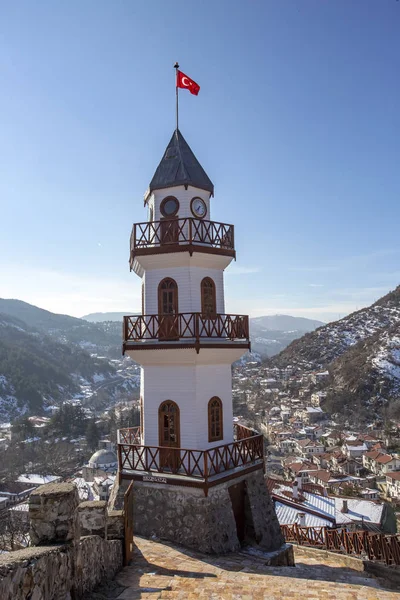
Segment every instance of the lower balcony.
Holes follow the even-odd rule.
[[[125,316],[123,324],[123,351],[148,348],[173,347],[195,347],[198,352],[201,347],[225,347],[233,344],[237,348],[250,349],[249,328],[249,320],[247,315],[236,315],[216,314],[212,316],[205,316],[200,313],[176,313],[178,314],[157,315]]]
[[[149,446],[142,445],[140,427],[134,428],[122,429],[118,431],[118,466],[120,479],[134,479],[151,482],[196,487],[202,487],[206,490],[222,480],[233,479],[247,472],[264,468],[264,445],[263,436],[252,430],[241,425],[235,424],[234,429],[234,442],[205,450],[198,450],[182,448]]]

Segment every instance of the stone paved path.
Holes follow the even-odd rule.
[[[108,595],[94,595],[93,598],[117,598],[121,600],[149,599],[156,600],[323,600],[400,600],[400,593],[385,590],[382,586],[381,582],[365,573],[342,567],[327,559],[314,559],[296,551],[296,567],[266,567],[261,558],[250,556],[243,552],[216,557],[206,556],[165,543],[155,542],[135,537],[135,551],[131,565],[123,569],[117,576],[115,582],[118,586]]]

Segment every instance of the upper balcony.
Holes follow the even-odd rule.
[[[133,224],[130,243],[130,266],[132,270],[135,257],[155,254],[188,251],[191,255],[196,252],[219,254],[235,258],[234,239],[234,226],[228,224],[189,217],[187,218],[175,218]]]
[[[178,314],[155,315],[125,316],[123,326],[123,354],[127,350],[134,350],[157,347],[161,344],[167,347],[194,347],[198,351],[200,347],[212,347],[217,348],[219,343],[224,347],[228,344],[240,348],[250,348],[249,329],[249,320],[247,315],[236,315],[218,314],[207,316],[200,313],[176,313]]]

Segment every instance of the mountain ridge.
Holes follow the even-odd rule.
[[[313,370],[324,368],[354,345],[373,335],[378,331],[394,325],[400,321],[400,285],[368,307],[356,311],[337,321],[329,323],[293,341],[290,345],[277,355],[268,360],[268,365],[280,367],[291,365],[297,368]]]

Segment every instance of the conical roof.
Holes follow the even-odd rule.
[[[149,194],[155,190],[182,185],[190,185],[207,191],[214,195],[214,188],[213,184],[200,164],[189,146],[180,131],[176,129],[173,134],[161,161],[158,166],[152,179],[149,188]]]

